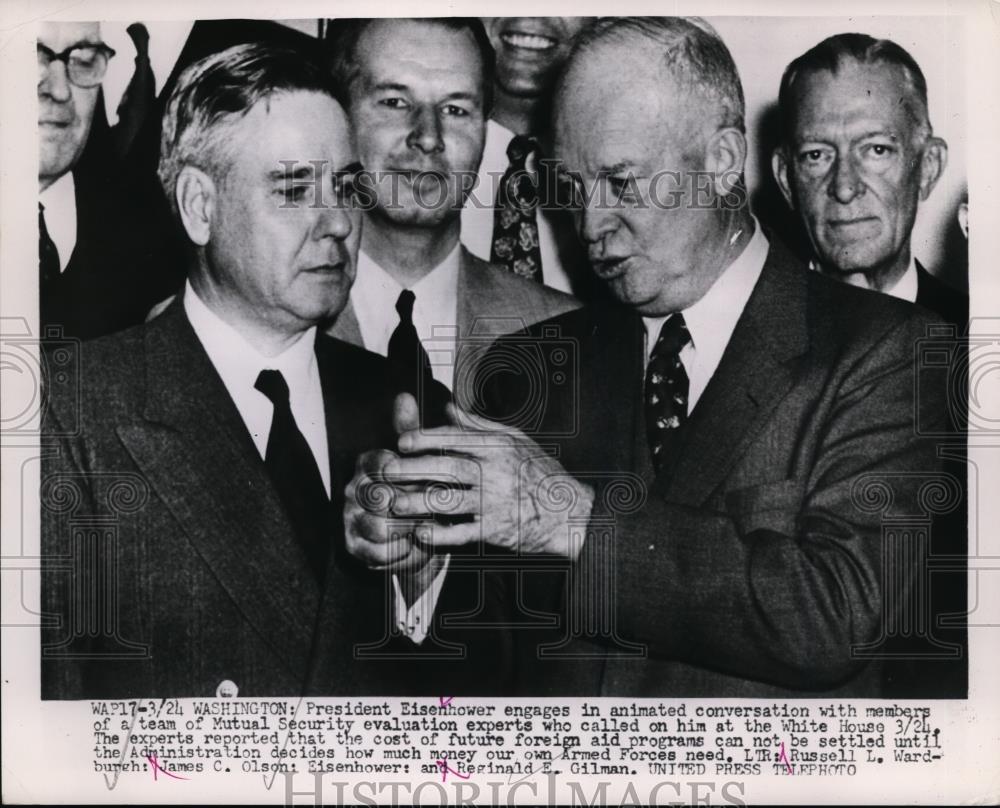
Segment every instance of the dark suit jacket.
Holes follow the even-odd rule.
[[[437,634],[420,648],[389,631],[390,580],[345,558],[341,519],[332,539],[333,551],[323,590],[316,582],[241,417],[188,322],[180,299],[147,325],[81,345],[77,381],[60,386],[48,404],[43,435],[50,444],[42,475],[43,527],[43,698],[98,698],[150,696],[213,696],[221,681],[235,682],[241,695],[430,694],[496,691],[509,653],[492,637],[482,671],[469,672],[478,651],[467,633]],[[359,451],[392,444],[391,395],[381,357],[320,335],[315,346],[326,405],[334,513],[342,513],[344,490]],[[449,575],[438,613],[469,608],[479,597],[478,582]]]
[[[574,297],[521,277],[484,261],[462,246],[458,284],[457,330],[459,342],[455,365],[454,397],[463,406],[471,405],[474,398],[472,385],[477,367],[489,345],[499,336],[521,331],[531,325],[577,308],[581,305]],[[358,346],[364,346],[354,307],[349,303],[326,332],[330,335]],[[387,301],[387,306],[393,306],[396,301]]]
[[[495,417],[514,420],[557,454],[568,471],[597,491],[593,511],[581,557],[561,573],[531,570],[532,559],[522,559],[526,606],[545,611],[547,591],[563,593],[557,608],[566,620],[559,631],[520,632],[519,639],[530,641],[521,660],[520,684],[527,693],[636,696],[708,696],[877,695],[881,686],[878,665],[866,659],[892,624],[883,577],[890,571],[909,581],[910,567],[884,563],[883,514],[927,524],[918,489],[940,478],[933,444],[914,435],[915,407],[923,425],[943,420],[943,390],[930,387],[914,402],[915,347],[930,320],[912,305],[842,285],[809,271],[774,244],[764,269],[716,372],[685,425],[675,433],[660,474],[653,475],[646,444],[643,405],[643,326],[637,314],[623,308],[587,308],[538,325],[538,368],[487,380],[483,408]],[[547,380],[544,409],[527,418],[524,413],[537,379]],[[566,362],[566,346],[577,355]],[[570,379],[556,384],[560,370]]]
[[[959,326],[961,332],[965,330],[969,317],[969,297],[941,281],[925,269],[920,263],[916,262],[918,281],[917,304],[933,312],[947,322]]]
[[[85,170],[74,171],[77,215],[77,241],[71,256],[60,256],[65,266],[58,279],[41,287],[40,294],[42,327],[60,327],[64,337],[88,339],[113,333],[143,322],[147,313],[155,303],[176,292],[183,282],[183,274],[179,272],[181,251],[171,232],[163,228],[158,217],[129,198],[116,177]]]

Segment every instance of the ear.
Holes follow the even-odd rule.
[[[968,239],[969,232],[968,219],[968,202],[963,202],[959,205],[957,214],[959,225],[962,232],[966,239]]]
[[[794,209],[794,203],[788,173],[788,160],[784,147],[778,146],[772,153],[771,165],[774,178],[782,194],[790,208]]]
[[[714,176],[714,186],[716,194],[721,198],[730,194],[739,183],[743,175],[747,153],[746,137],[737,128],[727,127],[716,132],[710,137],[706,146],[705,168]]]
[[[946,167],[947,163],[947,143],[940,137],[930,137],[923,150],[920,169],[920,201],[926,201]]]
[[[197,246],[203,247],[207,245],[211,236],[211,225],[216,199],[216,185],[210,176],[202,170],[193,166],[184,166],[178,176],[175,192],[175,198],[184,228],[192,242]]]

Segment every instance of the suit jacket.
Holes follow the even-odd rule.
[[[878,663],[870,659],[894,620],[883,576],[912,577],[905,563],[884,563],[883,515],[927,524],[918,490],[940,478],[933,443],[914,435],[914,412],[924,426],[944,420],[943,389],[930,385],[914,402],[915,347],[930,319],[910,304],[846,286],[806,270],[779,245],[772,244],[767,262],[716,371],[686,423],[674,433],[659,474],[653,474],[646,442],[642,390],[644,373],[642,320],[629,308],[585,308],[536,326],[538,369],[485,380],[482,409],[497,419],[516,419],[576,477],[595,488],[595,505],[587,523],[575,525],[588,536],[579,559],[558,572],[542,570],[554,560],[521,559],[523,606],[563,615],[560,629],[519,633],[529,645],[521,657],[521,688],[534,695],[707,696],[877,695],[881,687]],[[571,383],[548,385],[544,409],[525,417],[533,379],[551,379],[559,368],[571,372]],[[567,364],[564,354],[567,346],[578,354]],[[571,508],[563,496],[553,507]]]
[[[158,217],[140,205],[133,204],[115,177],[80,169],[73,172],[76,194],[77,240],[71,256],[61,256],[65,266],[58,278],[40,288],[42,329],[60,327],[64,337],[88,339],[113,333],[143,322],[146,314],[155,303],[176,292],[183,282],[183,274],[176,268],[183,266],[179,244],[171,230],[164,229]]]
[[[459,343],[456,353],[453,395],[462,406],[469,406],[474,398],[471,383],[488,346],[499,336],[516,332],[541,321],[577,308],[581,305],[575,298],[492,265],[475,256],[463,246],[461,252],[458,286],[457,326]],[[364,346],[354,307],[348,304],[327,331],[329,335],[359,346]],[[392,306],[396,301],[386,301],[387,306]]]
[[[916,262],[918,281],[917,304],[933,312],[947,322],[958,326],[961,334],[965,329],[969,318],[969,297],[943,282],[926,270],[920,263]]]
[[[49,446],[42,474],[43,599],[46,615],[42,648],[42,698],[212,697],[222,681],[234,682],[240,695],[435,694],[448,691],[489,693],[504,674],[505,649],[494,639],[482,671],[470,671],[478,652],[462,633],[436,633],[420,648],[390,631],[391,586],[389,576],[369,572],[345,556],[341,518],[337,520],[324,587],[318,584],[241,417],[189,323],[179,298],[160,316],[146,325],[80,346],[75,378],[51,392],[43,431]],[[391,395],[381,357],[320,335],[315,346],[326,406],[334,514],[342,513],[343,493],[359,451],[392,444]],[[449,575],[438,609],[469,609],[461,578]]]

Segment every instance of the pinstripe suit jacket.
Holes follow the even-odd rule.
[[[637,696],[879,696],[881,676],[876,656],[912,589],[889,582],[913,579],[916,567],[891,556],[883,533],[895,524],[927,525],[927,487],[941,481],[934,443],[916,432],[944,422],[944,385],[917,385],[916,350],[932,318],[911,304],[833,282],[807,269],[773,243],[765,267],[716,371],[692,413],[667,447],[665,465],[654,475],[646,446],[643,403],[643,325],[638,315],[625,308],[586,308],[543,323],[533,330],[539,346],[537,371],[487,380],[481,408],[498,419],[513,420],[557,454],[568,471],[596,488],[596,502],[581,558],[561,572],[533,570],[521,573],[529,607],[562,615],[561,629],[522,632],[522,688],[526,693]],[[555,340],[578,350],[570,383],[550,385],[543,410],[526,410],[531,378],[551,379],[558,369],[547,346]]]

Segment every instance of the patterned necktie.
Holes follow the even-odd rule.
[[[445,401],[439,394],[445,389],[434,381],[428,354],[421,343],[412,319],[415,296],[411,290],[403,290],[396,301],[395,308],[399,316],[399,323],[390,337],[387,353],[390,375],[395,391],[411,393],[420,405],[421,425],[425,427],[437,426],[445,423],[443,409]]]
[[[60,277],[60,259],[58,250],[48,231],[44,216],[44,206],[39,202],[39,277],[40,291]]]
[[[305,438],[299,430],[291,411],[288,386],[281,372],[276,370],[261,370],[254,386],[272,402],[274,409],[265,455],[265,466],[289,517],[294,531],[305,552],[308,562],[318,581],[323,582],[332,536],[330,499],[327,494],[315,458]]]
[[[680,358],[680,351],[690,342],[691,338],[682,314],[678,313],[668,318],[662,327],[646,370],[645,393],[647,437],[655,470],[659,472],[663,458],[663,450],[671,432],[679,427],[687,419],[688,407],[689,379]]]
[[[501,265],[518,275],[542,282],[542,267],[537,224],[538,190],[536,178],[525,168],[529,155],[537,150],[537,143],[531,138],[519,135],[514,137],[507,148],[509,166],[501,180],[495,208],[491,262]]]
[[[135,69],[117,110],[119,120],[113,130],[114,148],[119,158],[124,157],[146,118],[155,105],[155,80],[149,57],[149,32],[143,23],[134,23],[128,26],[127,32],[136,47]]]

